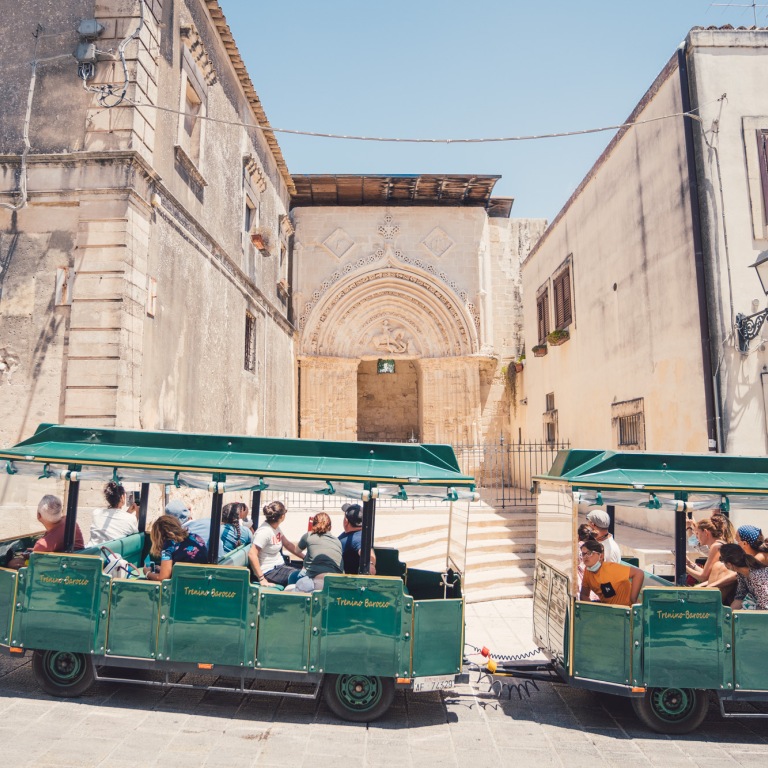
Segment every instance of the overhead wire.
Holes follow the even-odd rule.
[[[467,144],[512,142],[537,140],[585,135],[628,128],[674,118],[687,117],[700,121],[702,119],[696,113],[700,107],[687,112],[680,112],[634,121],[593,128],[548,133],[501,137],[447,138],[380,137],[330,133],[273,127],[218,118],[207,115],[195,115],[178,109],[147,103],[126,98],[127,102],[134,106],[162,111],[220,124],[259,130],[264,133],[279,133],[319,138],[376,142],[435,144]]]

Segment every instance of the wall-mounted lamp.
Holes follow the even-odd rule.
[[[768,316],[768,308],[750,315],[736,314],[735,327],[737,333],[739,350],[743,354],[747,354],[749,347],[749,341],[757,337]],[[768,295],[768,252],[764,252],[751,266],[756,269],[764,293]]]

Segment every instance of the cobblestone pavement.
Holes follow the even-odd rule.
[[[445,695],[398,693],[389,714],[373,724],[353,724],[336,721],[323,702],[176,690],[164,691],[138,686],[101,682],[79,700],[56,699],[41,693],[34,680],[29,656],[21,660],[0,655],[0,743],[4,751],[3,762],[11,766],[129,768],[221,767],[342,768],[349,766],[396,766],[400,768],[530,766],[665,766],[766,766],[768,759],[768,720],[722,720],[714,702],[704,725],[694,735],[669,737],[646,731],[635,718],[628,700],[542,683],[529,697],[507,690],[501,699],[488,694],[488,682],[460,686]],[[530,648],[530,599],[475,604],[467,608],[467,640],[498,653],[518,653]]]

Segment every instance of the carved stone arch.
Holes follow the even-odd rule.
[[[413,357],[430,358],[474,355],[479,351],[478,334],[475,320],[463,305],[459,297],[445,284],[437,281],[426,272],[410,266],[389,264],[353,272],[335,284],[315,305],[306,319],[299,344],[300,355],[350,358],[393,357]]]

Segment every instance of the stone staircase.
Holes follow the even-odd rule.
[[[465,595],[468,603],[499,599],[531,596],[535,558],[535,511],[531,508],[522,508],[516,511],[496,510],[483,505],[470,513],[468,530],[465,575]],[[401,559],[412,568],[422,568],[441,571],[445,568],[447,545],[447,521],[443,510],[442,524],[429,520],[425,514],[410,516],[404,520],[394,520],[395,516],[378,513],[377,518],[376,546],[395,547],[400,551]]]

